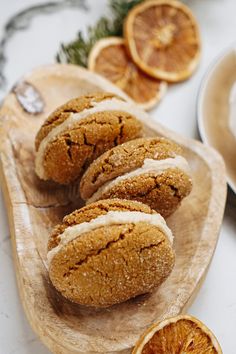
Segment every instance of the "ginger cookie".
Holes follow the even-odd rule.
[[[174,253],[172,247],[173,236],[162,217],[148,206],[138,202],[115,199],[99,201],[75,211],[64,218],[62,224],[56,226],[49,238],[48,247],[48,258],[49,276],[53,285],[64,297],[78,304],[97,307],[107,307],[130,299],[138,295],[150,292],[167,278],[174,266]]]
[[[82,177],[80,184],[80,190],[81,196],[88,204],[101,199],[116,198],[132,200],[136,200],[145,203],[165,217],[173,213],[181,203],[182,199],[188,195],[192,189],[192,185],[188,163],[182,155],[182,148],[173,142],[164,138],[157,137],[155,138],[142,138],[134,140],[113,148],[106,152],[93,162]]]
[[[36,154],[35,167],[36,173],[42,180],[52,180],[61,184],[67,184],[78,179],[89,164],[100,155],[109,149],[117,145],[141,136],[142,125],[136,117],[141,112],[133,105],[126,102],[121,98],[110,93],[96,93],[73,99],[59,108],[51,114],[42,126],[37,135],[35,140]]]

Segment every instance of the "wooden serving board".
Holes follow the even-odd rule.
[[[171,275],[165,283],[150,295],[146,295],[108,309],[96,310],[73,304],[63,298],[54,290],[48,278],[46,263],[46,247],[48,235],[51,229],[64,215],[81,206],[82,202],[78,198],[78,188],[72,186],[67,188],[39,181],[34,172],[34,137],[42,122],[52,110],[69,99],[88,92],[106,90],[122,94],[117,88],[103,79],[79,67],[66,65],[53,65],[36,69],[23,79],[5,99],[0,112],[0,121],[1,181],[8,211],[16,273],[20,295],[27,317],[34,330],[53,353],[129,353],[142,331],[153,322],[174,315],[185,312],[200,287],[208,268],[216,246],[224,209],[226,193],[225,170],[221,157],[212,149],[205,146],[199,142],[181,137],[158,124],[153,122],[143,113],[146,135],[152,136],[159,135],[171,138],[183,146],[185,155],[192,168],[194,186],[191,195],[185,199],[178,211],[167,220],[175,236],[176,265]]]

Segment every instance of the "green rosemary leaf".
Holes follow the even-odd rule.
[[[109,3],[110,8],[113,15],[114,27],[115,27],[117,31],[117,35],[122,36],[123,32],[123,23],[125,18],[130,10],[135,6],[145,0],[110,0]]]
[[[56,56],[56,59],[58,62],[65,63],[77,64],[82,66],[86,66],[87,62],[87,59],[89,51],[88,43],[85,40],[82,33],[80,31],[78,34],[78,38],[74,41],[66,45],[62,44]]]
[[[76,39],[70,43],[66,44],[61,44],[59,51],[56,56],[56,61],[63,63],[68,63],[75,64],[87,67],[87,62],[90,51],[93,46],[99,39],[110,36],[122,36],[123,30],[123,22],[129,11],[136,5],[145,0],[109,0],[109,5],[111,12],[111,18],[102,17],[95,25],[94,27],[91,26],[87,28],[87,34],[86,39],[81,30],[78,34]]]

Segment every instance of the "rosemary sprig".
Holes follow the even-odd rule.
[[[61,44],[59,51],[56,56],[56,61],[63,63],[68,63],[75,64],[87,67],[87,62],[90,51],[95,43],[100,39],[105,37],[114,36],[122,36],[123,30],[123,22],[129,11],[136,5],[145,0],[109,0],[109,5],[111,13],[111,18],[103,17],[96,23],[94,27],[91,26],[87,28],[87,34],[86,38],[80,30],[76,39],[70,43],[66,44]]]

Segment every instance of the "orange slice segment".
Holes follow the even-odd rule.
[[[172,0],[148,0],[134,7],[129,13],[124,24],[124,33],[130,53],[134,62],[144,71],[150,76],[171,82],[176,82],[184,80],[191,76],[198,64],[200,56],[200,40],[198,28],[196,21],[191,12],[187,7],[178,1]]]
[[[142,335],[134,349],[132,354],[185,354],[222,354],[222,351],[217,340],[211,331],[202,323],[194,317],[186,315],[182,315],[167,319],[152,326]]]
[[[88,63],[88,68],[92,71],[96,72],[108,79],[121,88],[125,92],[142,108],[148,110],[157,104],[165,94],[168,85],[164,82],[153,78],[147,75],[137,67],[128,54],[126,49],[124,39],[117,37],[108,37],[98,41],[92,49],[89,56]]]

